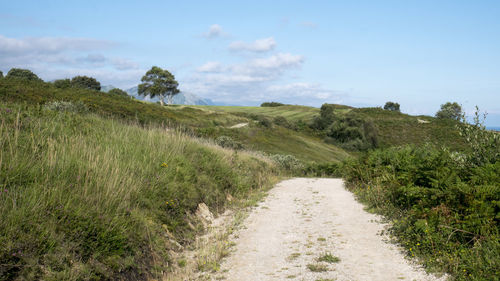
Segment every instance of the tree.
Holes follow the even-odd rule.
[[[457,103],[456,102],[450,103],[452,102],[448,102],[446,103],[441,105],[441,109],[436,113],[436,117],[438,118],[445,119],[460,120],[460,119],[462,115],[462,110],[461,106]]]
[[[11,68],[13,69],[10,69],[6,76],[6,78],[10,78],[21,79],[31,81],[44,81],[41,79],[35,74],[31,71],[27,69]]]
[[[168,70],[164,70],[156,66],[154,66],[142,77],[141,82],[138,87],[138,94],[141,95],[146,96],[148,95],[153,98],[158,96],[160,98],[160,102],[163,107],[164,101],[165,96],[168,97],[168,104],[172,104],[173,96],[179,93],[178,87],[178,83],[175,79],[174,75],[169,72]]]
[[[53,81],[53,85],[57,88],[64,89],[69,88],[71,87],[71,83],[70,79],[66,78],[67,79],[60,79]]]
[[[110,94],[118,95],[128,97],[129,95],[124,91],[118,88],[114,88],[107,92]]]
[[[396,103],[388,101],[384,106],[384,109],[387,110],[400,112],[400,107],[399,103]]]
[[[71,79],[71,86],[77,88],[90,89],[100,91],[101,87],[100,82],[99,82],[94,78],[86,76],[76,76]]]
[[[0,79],[3,78],[3,73],[4,72],[0,71]]]

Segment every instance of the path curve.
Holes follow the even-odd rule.
[[[295,178],[280,183],[272,189],[264,202],[252,212],[244,223],[245,228],[236,234],[234,252],[222,262],[221,269],[215,278],[233,281],[282,280],[402,280],[439,280],[435,277],[426,274],[424,270],[410,263],[404,256],[396,245],[386,242],[387,237],[380,235],[386,225],[380,224],[380,217],[363,211],[363,206],[354,199],[353,194],[345,189],[341,179],[327,179]],[[340,261],[335,263],[321,262],[316,260],[326,254],[338,257]],[[327,271],[316,272],[309,269],[308,265],[314,270],[313,266]]]

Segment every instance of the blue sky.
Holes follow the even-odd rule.
[[[386,101],[399,102],[405,113],[433,115],[446,101],[457,101],[470,115],[475,105],[488,112],[487,125],[500,127],[500,1],[246,1],[97,1],[0,1],[0,69],[5,73],[12,67],[29,68],[46,80],[91,74],[105,85],[111,84],[125,89],[137,85],[142,75],[154,64],[172,71],[180,83],[181,90],[227,104],[256,105],[264,101],[271,101],[318,106],[325,102],[361,106],[383,106]]]

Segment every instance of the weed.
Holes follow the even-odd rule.
[[[331,253],[325,253],[317,259],[319,262],[336,263],[340,261],[340,258],[337,257],[332,255]]]
[[[322,264],[308,264],[307,267],[310,271],[315,272],[324,272],[329,270],[327,266]]]

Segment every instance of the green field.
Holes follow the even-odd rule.
[[[191,106],[194,107],[199,108],[210,111],[219,112],[237,113],[256,114],[262,115],[268,117],[274,117],[281,116],[293,121],[304,120],[302,121],[309,122],[319,113],[319,109],[313,107],[294,105],[284,105],[286,106],[270,107],[263,107],[241,106]]]

